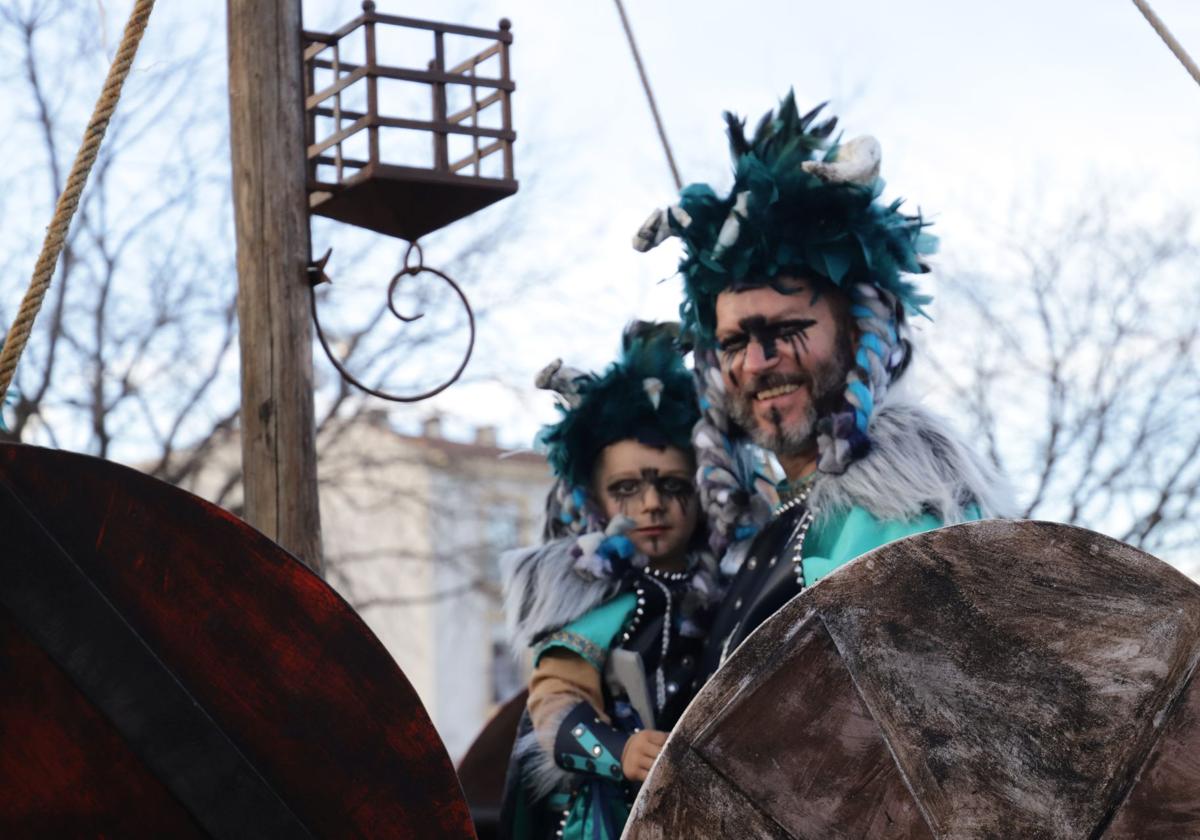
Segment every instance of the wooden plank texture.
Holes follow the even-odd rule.
[[[91,457],[0,443],[0,483],[100,593],[161,664],[313,834],[320,837],[473,838],[468,810],[449,758],[416,693],[381,644],[347,603],[304,565],[236,517],[192,495],[130,470]],[[5,836],[190,836],[197,827],[155,775],[117,731],[139,735],[138,720],[153,721],[164,702],[141,682],[119,676],[122,667],[105,668],[99,630],[59,621],[67,648],[89,652],[85,662],[61,662],[41,654],[30,641],[40,634],[0,607],[0,659],[6,690],[0,692],[0,789],[17,796],[0,796],[0,820]],[[10,555],[35,557],[42,545],[13,531],[6,533]],[[74,668],[117,675],[105,685],[72,682]],[[192,748],[169,732],[154,751]],[[251,812],[239,837],[256,836]],[[233,791],[233,779],[215,778],[213,787]],[[28,575],[43,574],[38,562],[28,562]],[[105,715],[117,701],[120,721]],[[209,766],[214,776],[228,771]]]
[[[313,402],[312,331],[307,273],[309,242],[301,38],[300,0],[227,0],[232,178],[237,241],[239,339],[241,354],[243,484],[246,520],[319,572],[321,551]]]
[[[662,803],[687,796],[692,780],[671,762],[686,749],[702,754],[756,813],[766,813],[792,837],[1080,838],[1200,836],[1200,700],[1192,678],[1200,652],[1200,587],[1149,555],[1093,532],[1056,524],[1006,521],[970,523],[904,539],[867,554],[798,596],[748,638],[689,707],[640,795],[626,837],[697,836]]]

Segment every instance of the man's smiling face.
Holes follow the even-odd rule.
[[[787,276],[776,281],[790,293],[785,294],[769,286],[719,294],[716,304],[716,337],[721,368],[733,417],[751,436],[755,442],[782,457],[795,457],[815,452],[816,418],[837,404],[852,362],[851,335],[842,326],[841,301],[834,301],[835,292],[825,291],[818,295],[807,281]]]

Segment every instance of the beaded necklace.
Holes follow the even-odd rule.
[[[781,494],[780,501],[773,512],[773,518],[778,518],[798,507],[805,507],[790,540],[793,544],[792,562],[797,584],[802,590],[805,585],[802,555],[806,536],[814,518],[814,511],[806,505],[811,489],[811,482],[807,482],[795,488],[790,488]]]
[[[650,583],[662,591],[665,601],[661,642],[661,652],[655,674],[655,683],[657,707],[660,712],[666,706],[667,694],[664,669],[670,644],[670,637],[673,620],[673,606],[672,587],[689,580],[698,569],[688,571],[672,572],[655,569],[648,566],[641,569],[641,576],[635,588],[637,601],[633,617],[623,632],[619,644],[623,645],[630,640],[644,619],[646,603],[646,595],[645,582]]]
[[[798,507],[805,507],[788,541],[794,544],[792,555],[792,563],[797,585],[802,590],[805,586],[802,554],[806,536],[814,517],[814,511],[806,505],[812,486],[810,481],[795,488],[789,488],[780,493],[780,500],[771,514],[773,521]],[[723,664],[728,656],[730,643],[742,625],[740,619],[733,627],[722,646],[719,663]],[[752,556],[749,561],[749,567],[752,572],[757,561]],[[776,558],[772,558],[767,565],[774,566]],[[735,609],[740,606],[740,600],[735,605]]]

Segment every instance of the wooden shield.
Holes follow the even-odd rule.
[[[176,488],[99,459],[23,446],[0,445],[0,833],[5,837],[307,837],[472,838],[471,819],[447,754],[416,694],[384,648],[341,597],[284,550],[230,514]]]
[[[506,776],[516,739],[518,727],[528,699],[528,691],[523,689],[502,705],[487,722],[459,763],[457,772],[472,815],[479,840],[491,840],[499,836],[501,811],[505,792]]]
[[[950,527],[889,544],[858,559],[792,600],[744,643],[695,699],[673,733],[636,803],[625,838],[739,837],[744,838],[1200,838],[1200,690],[1193,676],[1200,653],[1200,588],[1171,567],[1136,549],[1093,532],[1050,523],[990,521]]]

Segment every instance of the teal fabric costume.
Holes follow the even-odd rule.
[[[518,840],[548,840],[556,837],[618,840],[638,786],[626,780],[620,765],[624,744],[633,733],[650,725],[645,716],[653,716],[653,729],[670,729],[689,700],[703,645],[697,622],[704,620],[696,608],[697,584],[707,590],[713,578],[710,554],[690,554],[689,572],[668,573],[646,568],[631,573],[617,589],[617,593],[563,626],[539,634],[530,644],[536,670],[548,654],[566,651],[586,663],[603,689],[604,720],[590,702],[578,701],[539,735],[528,713],[519,728],[517,748],[509,772],[502,836]],[[617,650],[638,655],[646,690],[639,697],[650,706],[638,706],[638,694],[609,669],[609,659]],[[523,558],[525,567],[554,562],[544,549],[541,555],[529,554]],[[518,567],[514,578],[537,581],[537,577]],[[566,546],[570,540],[556,540],[547,549]],[[546,736],[553,737],[553,750],[545,750]]]
[[[872,550],[890,542],[940,527],[944,524],[938,517],[927,513],[908,521],[882,521],[863,507],[855,506],[848,511],[839,513],[813,525],[807,535],[802,556],[804,579],[807,585],[812,585],[850,561]],[[972,521],[981,518],[977,506],[972,505],[964,512],[963,521]]]
[[[609,521],[594,497],[594,468],[606,446],[628,439],[658,451],[669,447],[691,454],[691,431],[700,414],[691,372],[683,365],[676,326],[638,323],[626,328],[620,358],[601,374],[582,373],[556,361],[539,373],[538,384],[559,393],[560,420],[541,430],[538,439],[557,480],[548,501],[544,545],[509,553],[501,561],[505,569],[505,609],[513,647],[531,649],[535,667],[526,714],[518,731],[501,818],[501,836],[522,840],[552,840],[557,837],[618,840],[637,788],[624,777],[621,760],[626,742],[641,728],[669,729],[690,699],[708,618],[718,591],[716,557],[706,548],[707,534],[701,519],[684,551],[682,572],[655,570],[627,534],[630,529],[667,521],[694,521],[695,485],[677,474],[659,479],[657,470],[642,469],[643,492],[620,503],[621,514]],[[675,504],[685,520],[666,514]]]
[[[783,494],[781,507],[753,538],[734,545],[721,565],[732,578],[712,625],[697,683],[698,688],[754,629],[805,587],[814,585],[847,563],[886,543],[945,525],[1009,513],[1005,484],[934,416],[904,400],[901,393],[892,393],[877,409],[871,425],[872,445],[870,452],[836,476],[818,472],[805,484]]]
[[[550,810],[561,813],[559,825],[564,840],[589,840],[600,838],[616,840],[629,814],[629,796],[633,789],[621,783],[620,755],[613,755],[585,725],[578,735],[573,735],[585,753],[593,755],[601,778],[585,782],[569,793],[553,793],[546,802]],[[568,650],[584,659],[603,675],[610,650],[634,614],[638,598],[630,591],[616,597],[548,636],[533,649],[535,667],[545,653],[556,648]],[[586,772],[585,760],[569,754],[566,762],[577,772]],[[604,795],[597,795],[596,788],[602,785],[608,788]],[[603,779],[610,774],[614,781]]]
[[[683,246],[679,269],[684,292],[680,310],[684,332],[694,343],[702,416],[693,434],[699,465],[700,498],[709,516],[713,550],[724,555],[720,568],[732,579],[713,624],[702,674],[710,674],[739,643],[787,600],[861,554],[897,538],[966,519],[1009,514],[1011,509],[1004,481],[941,421],[904,397],[901,383],[914,357],[910,319],[923,315],[932,298],[917,285],[938,245],[921,213],[905,213],[902,200],[884,201],[880,143],[867,135],[843,142],[835,117],[822,118],[823,105],[801,114],[791,92],[750,130],[739,116],[724,114],[735,178],[728,192],[703,183],[684,186],[676,203],[653,212],[634,237],[634,248],[645,251],[676,237]],[[787,448],[789,458],[812,455],[816,471],[768,517],[750,503],[739,512],[710,509],[729,497],[753,498],[763,476],[754,458],[742,455],[754,444]],[[821,317],[835,320],[826,355],[842,366],[825,393],[813,392],[822,357],[809,355],[802,328],[773,299],[787,294],[831,299]],[[812,414],[782,432],[738,425],[748,401],[780,386],[808,387]],[[732,322],[718,324],[719,298],[759,289],[773,290]],[[752,344],[759,346],[753,370],[745,363]]]
[[[601,605],[549,635],[535,646],[533,663],[535,667],[546,652],[556,648],[561,648],[571,651],[593,665],[599,672],[603,673],[609,652],[616,637],[626,625],[637,605],[637,597],[631,592],[626,592]]]

